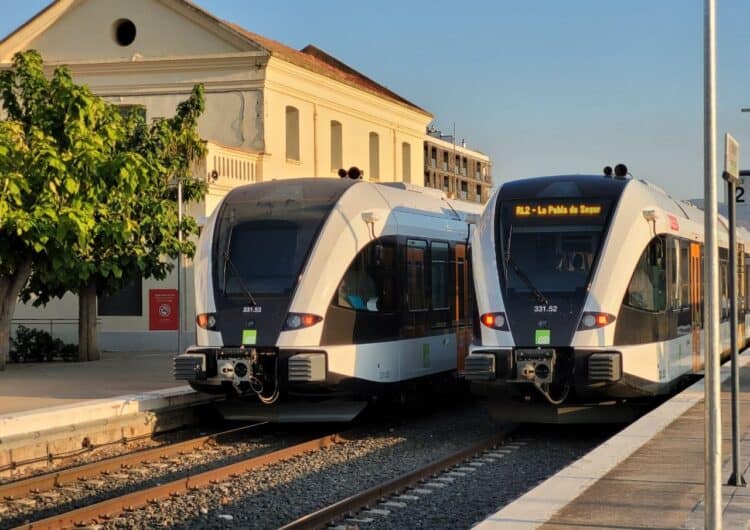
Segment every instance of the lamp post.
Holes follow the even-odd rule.
[[[704,454],[705,458],[704,493],[705,504],[704,521],[705,529],[722,530],[721,497],[721,424],[719,368],[720,341],[719,334],[719,296],[716,275],[718,271],[716,180],[716,53],[715,16],[716,0],[705,0],[704,17],[704,146],[705,256],[706,266],[704,271],[705,299],[704,327],[705,331],[705,431]]]
[[[178,218],[178,240],[180,247],[180,251],[178,256],[177,271],[177,280],[178,302],[177,311],[178,315],[177,344],[177,355],[182,354],[182,339],[181,335],[182,329],[182,311],[183,303],[182,276],[183,268],[182,264],[183,258],[181,250],[183,237],[182,231],[183,209],[183,185],[182,178],[178,178],[177,183]]]

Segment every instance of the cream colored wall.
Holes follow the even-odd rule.
[[[158,0],[85,0],[65,14],[49,29],[29,42],[25,47],[39,50],[47,60],[71,61],[97,59],[128,59],[137,54],[146,57],[161,57],[181,55],[228,53],[241,50],[236,44],[228,42],[200,25],[196,21],[181,15],[168,7],[171,3]],[[120,46],[114,39],[113,24],[120,19],[130,19],[136,26],[136,40],[129,46]],[[0,57],[0,61],[5,62],[9,57]]]
[[[356,166],[365,171],[365,178],[369,180],[369,133],[374,132],[380,136],[380,181],[402,181],[401,142],[411,143],[411,182],[421,183],[423,170],[423,139],[425,129],[432,117],[394,102],[347,86],[277,59],[271,57],[266,71],[264,121],[267,158],[264,162],[264,179],[310,176],[328,177],[337,175],[331,169],[330,122],[334,119],[343,125],[343,164],[345,168]],[[286,106],[298,108],[300,115],[300,162],[286,160]]]

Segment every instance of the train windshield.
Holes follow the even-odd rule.
[[[227,205],[222,212],[217,231],[217,240],[213,259],[218,291],[226,295],[247,297],[265,294],[288,294],[293,290],[316,235],[334,204],[315,201],[296,200],[288,197],[274,200],[273,198]]]
[[[548,294],[573,293],[587,288],[604,237],[610,206],[609,201],[585,200],[550,201],[506,201],[501,206],[501,221],[498,227],[498,265],[506,292],[531,292],[544,303]]]

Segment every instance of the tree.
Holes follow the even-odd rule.
[[[71,292],[79,295],[79,358],[86,361],[98,358],[96,319],[96,296],[122,288],[137,277],[164,279],[174,266],[174,260],[180,252],[192,256],[195,247],[187,237],[181,244],[177,237],[178,225],[174,186],[177,179],[184,180],[184,198],[188,201],[201,199],[206,185],[189,177],[192,163],[205,154],[205,145],[197,133],[197,121],[204,108],[203,88],[196,86],[189,99],[179,105],[175,116],[146,125],[144,117],[134,114],[122,117],[117,108],[92,94],[87,87],[76,85],[65,68],[57,69],[49,82],[43,75],[41,57],[35,52],[25,52],[14,57],[14,68],[0,77],[4,107],[10,118],[6,129],[15,130],[24,123],[24,114],[16,110],[46,103],[58,111],[51,113],[45,136],[53,147],[49,160],[56,160],[63,189],[74,205],[72,219],[58,217],[59,223],[48,223],[55,234],[42,232],[43,239],[35,240],[25,232],[18,235],[18,245],[33,250],[33,265],[27,271],[10,260],[5,268],[10,272],[17,271],[18,285],[8,317],[8,330],[18,294],[38,305],[44,305],[52,298]],[[19,186],[14,171],[5,171],[0,150],[0,179],[8,180],[8,199],[0,198],[0,212],[9,211],[8,220],[24,215],[25,206],[17,197],[34,196],[36,188]],[[18,161],[18,153],[33,152],[33,147],[24,148],[28,143],[19,140],[17,148],[8,150],[6,165],[30,181],[27,160]],[[187,216],[180,227],[187,236],[197,232],[195,221]],[[7,223],[9,229],[16,225],[0,221],[0,238]],[[0,355],[6,342],[0,330]],[[39,180],[50,183],[49,175],[41,175]],[[0,266],[6,253],[0,248]],[[0,267],[0,283],[5,270]]]
[[[87,245],[93,222],[90,189],[86,184],[87,172],[97,165],[96,152],[90,150],[90,145],[103,144],[113,133],[112,126],[97,113],[102,107],[91,109],[92,98],[75,86],[64,69],[57,69],[49,81],[44,75],[41,57],[35,51],[15,55],[12,69],[0,73],[0,96],[7,119],[0,121],[0,235],[0,369],[4,369],[8,353],[11,321],[21,289],[25,286],[33,267],[41,265],[60,252],[74,251]],[[91,135],[95,141],[87,142]]]

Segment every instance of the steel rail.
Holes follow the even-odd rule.
[[[220,437],[258,427],[268,422],[262,422],[207,435],[180,442],[137,451],[104,459],[94,462],[34,476],[0,485],[0,499],[11,500],[15,498],[50,490],[56,487],[98,476],[104,473],[116,471],[129,466],[142,464],[159,460],[199,449]]]
[[[123,512],[131,511],[149,504],[155,504],[164,499],[194,490],[255,469],[300,455],[304,453],[315,451],[342,442],[343,438],[339,434],[334,434],[261,455],[171,482],[103,501],[98,503],[17,527],[16,530],[23,529],[31,530],[44,529],[56,530],[99,523]]]
[[[374,503],[383,498],[406,489],[422,479],[428,478],[479,454],[488,449],[500,444],[516,427],[512,427],[444,458],[435,461],[423,467],[346,498],[326,507],[297,519],[279,528],[279,530],[305,530],[322,528],[334,521],[350,513],[355,512]]]

